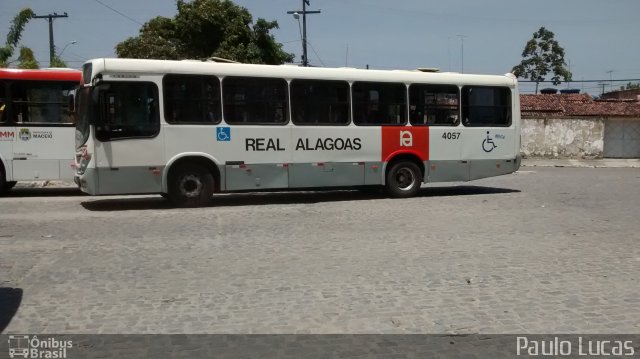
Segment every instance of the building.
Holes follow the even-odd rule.
[[[640,158],[640,102],[636,99],[593,99],[589,94],[557,94],[521,95],[522,133],[522,152],[524,157],[568,158]]]

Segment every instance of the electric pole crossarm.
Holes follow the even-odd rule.
[[[306,5],[310,5],[309,0],[302,0],[302,11],[287,11],[287,14],[293,14],[298,20],[298,16],[302,13],[303,21],[303,34],[302,38],[303,48],[303,56],[302,63],[304,67],[308,66],[307,51],[306,28],[306,14],[318,14],[322,12],[319,10],[313,10],[315,11],[306,10]]]
[[[69,16],[66,12],[62,14],[58,14],[54,12],[53,14],[43,15],[39,16],[37,15],[32,18],[39,18],[48,19],[49,27],[49,36],[50,58],[50,63],[52,63],[54,59],[55,55],[55,49],[53,33],[53,19],[56,18],[65,18]]]

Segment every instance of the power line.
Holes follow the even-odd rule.
[[[99,0],[93,0],[96,2],[109,9],[118,14],[135,23],[141,26],[143,26],[143,24],[134,19],[119,11],[102,2]]]
[[[312,42],[308,42],[309,45],[311,46],[312,50],[318,59],[321,64],[321,65],[326,67],[326,66],[320,57],[311,43]]]

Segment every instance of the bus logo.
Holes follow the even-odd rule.
[[[31,133],[29,129],[27,128],[21,128],[19,132],[19,138],[24,141],[27,141],[31,139]]]
[[[400,131],[400,147],[412,147],[413,145],[413,137],[411,132],[406,130],[404,131]]]
[[[24,358],[29,358],[29,348],[30,350],[29,341],[29,336],[25,335],[10,335],[8,340],[9,348],[9,358],[17,358],[19,357]]]
[[[15,133],[12,131],[0,131],[0,141],[10,141],[14,140],[15,136]]]
[[[62,340],[52,337],[41,339],[36,336],[22,335],[10,335],[8,340],[9,358],[58,358],[63,359],[67,358],[67,349],[73,348],[73,340]]]
[[[228,142],[231,140],[230,133],[230,127],[216,127],[216,137],[217,141]]]

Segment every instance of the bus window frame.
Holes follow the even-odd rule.
[[[351,83],[345,80],[330,80],[314,78],[294,78],[289,81],[289,94],[291,111],[290,109],[291,122],[296,126],[304,127],[315,126],[325,127],[336,126],[348,126],[353,123],[352,108]],[[347,121],[342,123],[322,122],[310,123],[312,122],[305,123],[301,123],[295,120],[294,115],[294,102],[292,92],[292,84],[295,82],[305,82],[310,82],[339,83],[346,85],[347,94],[347,100],[346,104],[347,110]]]
[[[0,86],[5,87],[4,106],[5,104],[4,115],[5,121],[0,122],[0,126],[35,127],[75,127],[75,122],[23,122],[17,121],[17,115],[14,116],[16,109],[16,102],[13,98],[14,84],[20,84],[27,83],[31,85],[43,85],[60,84],[73,86],[72,87],[63,91],[69,91],[67,99],[61,102],[51,104],[59,104],[63,110],[68,111],[68,118],[72,119],[74,115],[69,105],[69,98],[73,92],[78,89],[79,84],[73,81],[51,80],[34,80],[12,79],[0,79]],[[20,103],[28,104],[34,101],[20,101]],[[12,99],[9,101],[6,99]]]
[[[158,85],[152,81],[101,81],[91,89],[94,105],[93,109],[96,113],[94,127],[95,125],[95,138],[101,142],[107,142],[134,139],[148,139],[157,137],[161,132],[160,97],[160,93]],[[139,135],[119,137],[113,135],[108,131],[112,131],[106,121],[106,113],[109,109],[105,102],[107,91],[112,84],[120,85],[125,84],[150,85],[154,93],[156,99],[154,102],[154,132],[148,135]],[[109,134],[106,136],[101,136],[105,133]],[[106,90],[101,88],[106,86]]]
[[[364,81],[358,80],[351,83],[351,104],[352,108],[351,115],[352,123],[356,126],[368,127],[399,126],[405,126],[409,123],[408,112],[409,109],[408,104],[409,103],[408,96],[408,85],[403,82],[379,81]],[[356,121],[356,105],[363,105],[355,102],[355,86],[359,84],[364,84],[401,85],[404,90],[403,92],[404,102],[399,108],[403,110],[404,113],[402,117],[403,121],[400,123],[372,123],[370,119],[363,122]],[[365,88],[371,95],[371,88]],[[378,98],[378,105],[379,107],[382,103]],[[363,100],[363,104],[367,105]],[[380,109],[376,110],[380,112]]]
[[[460,86],[454,84],[432,83],[411,83],[408,87],[409,123],[413,126],[419,127],[424,126],[449,127],[458,127],[461,123],[461,114],[462,110],[461,101],[461,90]],[[416,88],[417,91],[421,91],[416,95],[424,94],[424,90],[427,88],[450,89],[449,90],[455,89],[455,93],[457,102],[455,113],[457,117],[455,122],[451,123],[429,123],[429,121],[422,123],[412,121],[411,106],[415,104],[412,101],[412,88]],[[436,99],[436,103],[428,105],[423,103],[424,108],[428,107],[435,110],[446,109],[446,105],[441,105],[437,103],[437,97]],[[453,92],[448,92],[440,91],[436,92],[432,91],[432,93],[439,94],[453,94]],[[415,103],[417,111],[417,104]]]
[[[172,125],[203,125],[208,126],[220,124],[223,120],[223,104],[222,81],[220,77],[213,75],[193,74],[171,73],[169,74],[165,74],[162,78],[162,100],[163,106],[162,115],[166,123]],[[171,119],[171,116],[167,116],[167,105],[169,97],[167,93],[167,77],[180,77],[199,78],[202,86],[207,78],[214,78],[217,80],[218,98],[217,120],[213,121],[178,121]],[[202,104],[205,104],[205,99],[203,96],[200,100]]]
[[[289,82],[287,79],[280,77],[275,77],[243,76],[231,75],[233,76],[225,76],[221,78],[222,110],[222,115],[224,123],[231,126],[288,126],[291,122],[291,103],[289,86]],[[285,101],[283,108],[286,112],[284,115],[284,122],[265,122],[237,121],[229,122],[228,114],[226,109],[227,105],[226,100],[225,81],[230,78],[233,79],[268,80],[273,80],[282,81],[285,85],[284,89]]]
[[[463,126],[470,128],[494,127],[507,128],[512,126],[513,122],[513,99],[514,93],[513,89],[507,86],[491,85],[493,86],[485,85],[463,85],[460,90],[461,117]],[[469,89],[467,88],[499,89],[508,94],[506,104],[501,106],[474,106],[476,107],[493,108],[491,109],[500,108],[507,109],[507,121],[505,124],[495,123],[479,123],[475,124],[470,122],[466,117],[471,106],[467,103],[468,98],[465,95],[465,89]]]

